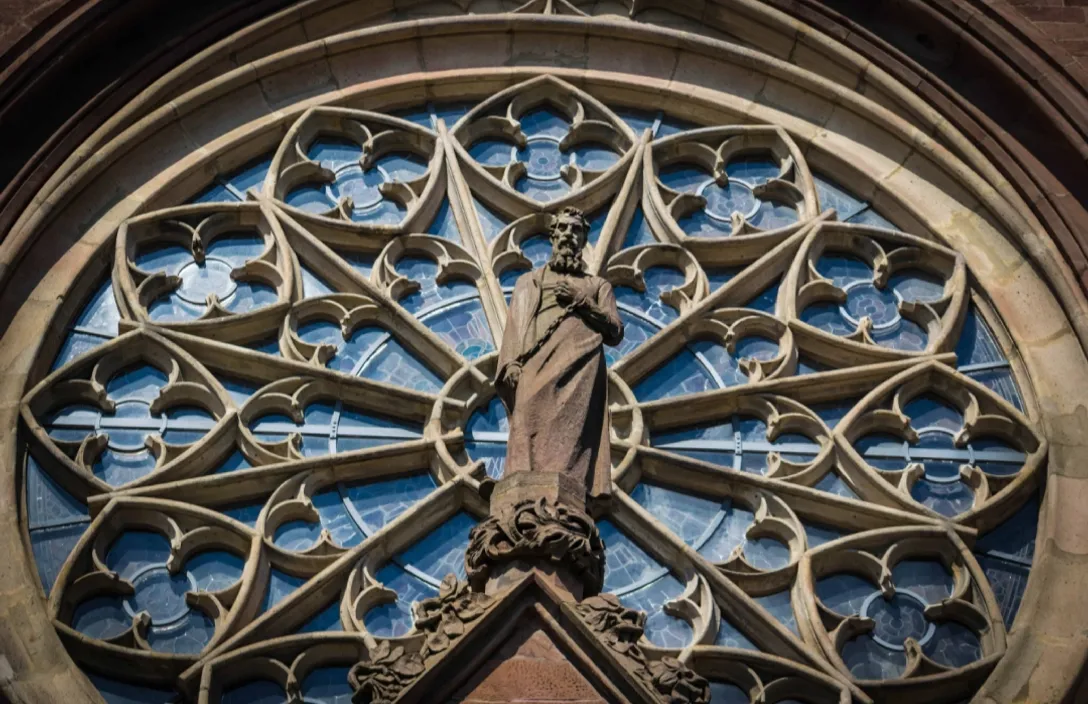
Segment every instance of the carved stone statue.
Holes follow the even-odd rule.
[[[549,234],[554,253],[546,266],[520,277],[514,291],[497,368],[496,388],[509,413],[510,425],[504,477],[521,472],[561,473],[585,487],[589,499],[607,496],[611,488],[607,365],[602,345],[614,346],[622,342],[624,331],[611,285],[602,278],[588,274],[581,254],[590,228],[584,214],[576,208],[565,208],[556,215]]]

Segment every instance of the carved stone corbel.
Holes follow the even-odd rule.
[[[564,502],[542,497],[521,500],[496,510],[493,500],[493,515],[473,529],[465,556],[469,580],[482,589],[493,569],[501,564],[516,561],[543,561],[569,570],[582,580],[586,593],[597,594],[603,586],[604,566],[604,545],[593,519],[582,510]]]

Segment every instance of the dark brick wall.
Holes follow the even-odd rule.
[[[1045,35],[1078,61],[1081,65],[1088,66],[1088,0],[1008,0],[1014,6],[1030,20]]]

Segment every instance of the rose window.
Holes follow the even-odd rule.
[[[829,702],[845,691],[881,698],[942,690],[942,702],[964,701],[1004,653],[1031,564],[1045,445],[998,323],[960,253],[937,237],[896,227],[893,216],[816,167],[785,129],[755,121],[694,124],[627,104],[615,93],[540,75],[455,102],[361,110],[361,101],[316,106],[294,115],[274,143],[191,188],[184,202],[161,203],[117,225],[110,268],[68,320],[61,352],[24,397],[26,497],[30,539],[57,631],[102,692],[128,690],[135,702],[190,701],[203,685],[223,702],[349,702],[349,669],[365,650],[378,668],[401,647],[452,648],[457,626],[423,637],[421,604],[453,599],[448,574],[464,580],[469,531],[488,515],[480,485],[503,474],[509,423],[492,383],[510,295],[517,278],[551,260],[548,226],[558,209],[577,206],[589,219],[586,268],[611,282],[626,330],[622,344],[607,350],[614,496],[594,517],[606,544],[604,591],[647,617],[640,646],[671,678],[685,662],[711,680],[712,702],[807,701],[797,682]]]

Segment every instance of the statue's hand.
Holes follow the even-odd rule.
[[[503,384],[511,390],[516,390],[522,374],[522,367],[517,364],[512,364],[506,367],[503,377]]]
[[[579,307],[584,305],[586,298],[583,290],[568,279],[564,279],[557,284],[555,290],[556,299],[559,304],[564,307]]]

